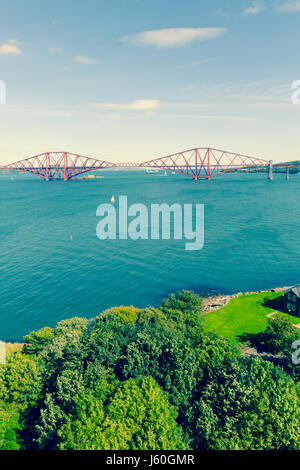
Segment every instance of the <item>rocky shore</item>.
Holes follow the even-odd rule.
[[[228,295],[217,294],[215,295],[209,295],[203,298],[204,308],[204,314],[212,311],[217,310],[227,305],[231,299],[244,295],[256,294],[264,292],[282,292],[288,289],[291,286],[285,286],[283,287],[278,287],[271,289],[267,290],[263,290],[251,292],[239,292],[234,294]]]

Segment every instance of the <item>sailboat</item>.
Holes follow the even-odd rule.
[[[113,203],[115,203],[115,198],[113,194],[111,198],[111,203],[115,204]]]

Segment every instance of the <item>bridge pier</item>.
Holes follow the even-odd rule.
[[[289,168],[287,165],[286,170],[286,180],[289,180],[290,175],[289,174]]]
[[[273,160],[271,160],[270,159],[269,164],[268,179],[271,180],[273,180]]]

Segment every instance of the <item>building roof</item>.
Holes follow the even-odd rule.
[[[286,290],[285,293],[292,292],[298,296],[299,298],[300,296],[300,284],[298,285],[297,285]]]

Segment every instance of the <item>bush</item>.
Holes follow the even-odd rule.
[[[47,345],[51,343],[53,338],[54,334],[53,328],[45,327],[37,331],[33,331],[24,337],[24,341],[23,352],[27,354],[36,354],[36,355],[40,354]]]
[[[278,316],[273,318],[269,318],[267,327],[265,331],[257,335],[256,334],[255,342],[260,348],[267,352],[275,354],[283,352],[291,348],[292,343],[298,338],[300,338],[299,331],[286,319],[281,316]]]

